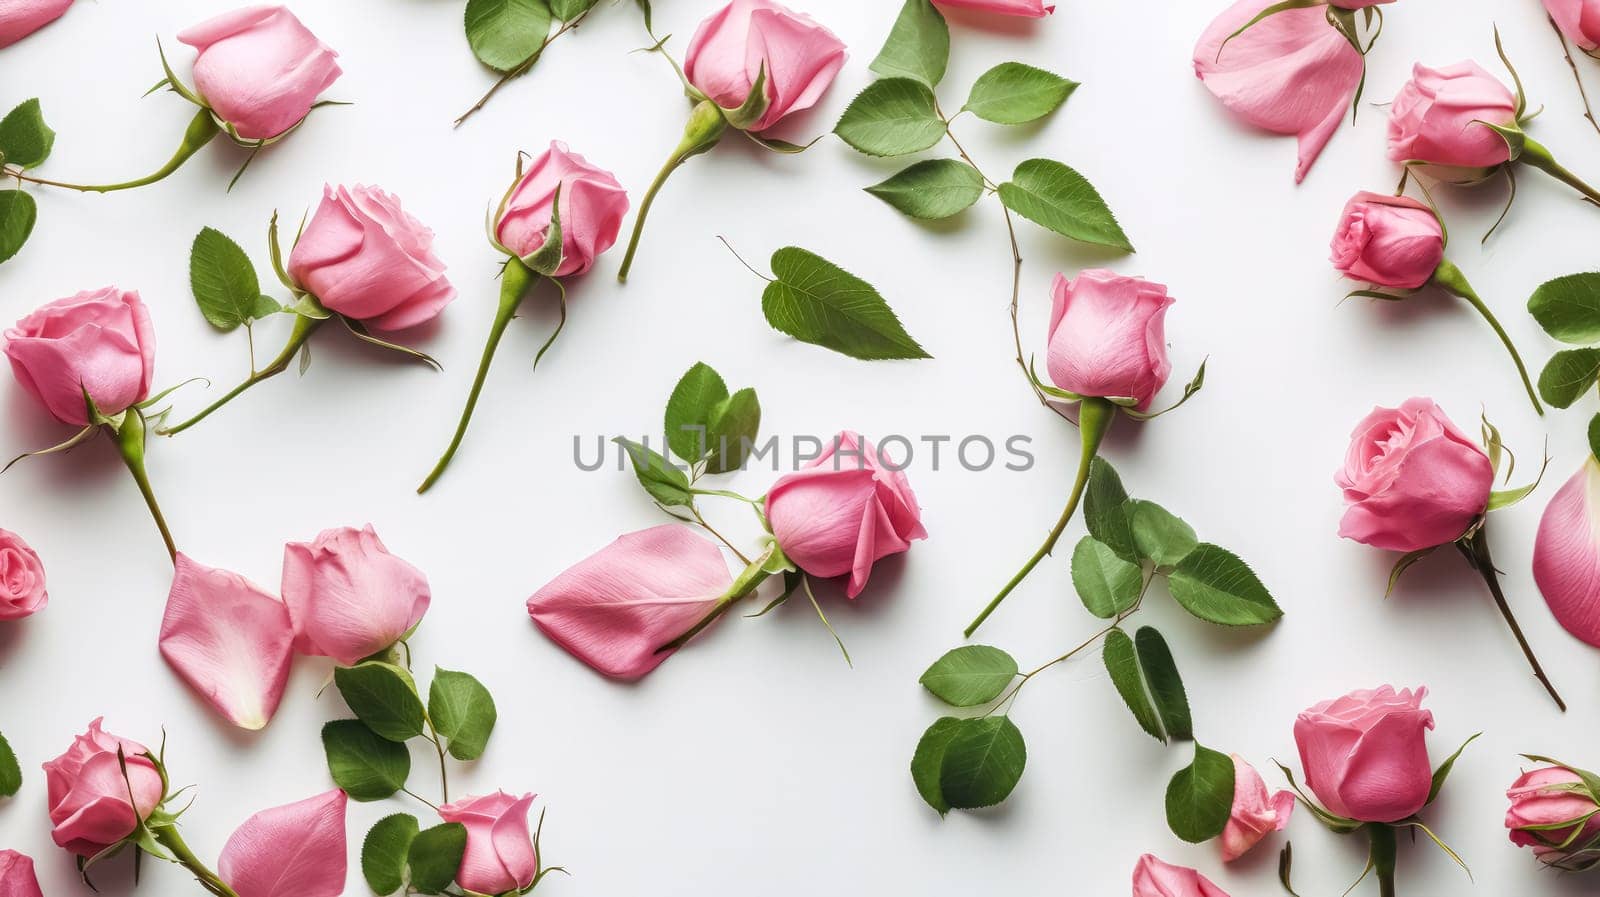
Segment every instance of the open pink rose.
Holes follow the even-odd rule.
[[[44,608],[48,602],[44,569],[36,552],[17,534],[0,528],[0,621],[23,619]]]
[[[343,790],[334,789],[308,799],[258,812],[245,821],[228,839],[220,855],[217,869],[219,877],[240,897],[339,897],[344,893],[347,861],[346,813],[347,795]]]
[[[1149,854],[1144,854],[1137,862],[1132,879],[1132,897],[1229,897],[1226,893],[1195,869],[1171,865]]]
[[[544,634],[581,661],[604,675],[625,680],[638,680],[661,664],[671,653],[657,650],[686,633],[711,612],[732,583],[724,558],[715,544],[680,525],[667,524],[622,536],[609,545],[559,575],[529,598],[525,605],[533,621]]]
[[[1559,766],[1545,766],[1527,772],[1520,776],[1507,791],[1509,806],[1504,823],[1514,844],[1532,848],[1536,857],[1542,862],[1556,867],[1589,866],[1600,860],[1600,805],[1580,775],[1571,769]]]
[[[1534,547],[1532,564],[1535,581],[1558,622],[1571,634],[1589,644],[1600,647],[1600,463],[1591,456],[1583,466],[1552,498],[1541,519]]]
[[[29,35],[63,15],[71,4],[73,0],[0,0],[0,48],[10,45]],[[1,890],[0,897],[7,897]]]
[[[456,878],[457,885],[474,894],[496,895],[517,891],[528,886],[538,872],[539,862],[532,840],[528,816],[535,794],[525,794],[519,798],[498,790],[490,795],[463,798],[440,807],[439,814],[444,821],[459,823],[466,827],[467,843]]]
[[[310,111],[322,91],[331,86],[341,73],[334,51],[325,45],[284,6],[251,6],[224,13],[179,33],[178,40],[195,48],[199,52],[192,68],[197,91],[219,118],[231,125],[240,137],[253,141],[274,138],[298,124]]]
[[[1320,703],[1299,714],[1293,729],[1308,786],[1332,814],[1358,821],[1388,823],[1411,817],[1426,804],[1433,778],[1424,734],[1435,726],[1432,713],[1420,707],[1427,689],[1397,691],[1387,684],[1375,690],[1358,690],[1340,698]]]
[[[1495,167],[1510,160],[1510,150],[1504,138],[1484,123],[1513,127],[1516,123],[1516,98],[1503,83],[1474,62],[1466,61],[1436,69],[1416,63],[1411,80],[1404,85],[1391,104],[1388,128],[1388,156],[1396,162],[1419,161],[1449,168],[1480,170]]]
[[[445,265],[433,252],[434,233],[403,209],[398,198],[378,188],[356,184],[355,188],[325,186],[323,200],[288,257],[288,273],[328,309],[383,330],[400,330],[430,321],[455,298],[456,291],[445,276]]]
[[[1224,862],[1232,862],[1247,853],[1269,834],[1283,829],[1288,824],[1295,806],[1295,797],[1292,792],[1281,790],[1274,794],[1269,794],[1266,784],[1257,770],[1238,755],[1232,755],[1235,773],[1234,797],[1229,819],[1219,839]]]
[[[37,879],[32,858],[11,849],[0,849],[0,897],[42,897],[42,892]]]
[[[97,717],[64,754],[43,765],[48,795],[49,816],[53,825],[52,837],[57,845],[81,857],[90,857],[128,836],[163,801],[163,780],[144,745],[104,732]]]
[[[1485,510],[1493,484],[1493,470],[1486,452],[1461,431],[1430,398],[1411,398],[1397,408],[1376,408],[1354,429],[1344,466],[1335,476],[1348,506],[1339,528],[1340,536],[1386,550],[1408,552],[1452,543],[1466,533]]]
[[[150,316],[138,293],[107,287],[47,303],[5,332],[5,351],[17,381],[61,422],[82,427],[89,422],[85,393],[92,397],[100,413],[113,416],[148,397],[153,377],[155,342]]]
[[[229,722],[244,729],[261,729],[273,717],[286,687],[295,633],[284,601],[235,573],[202,565],[180,552],[175,559],[175,573],[162,623],[159,640],[160,652],[167,663]]]
[[[554,275],[562,277],[588,272],[599,255],[614,245],[629,204],[626,192],[612,173],[597,167],[559,141],[554,141],[546,152],[533,159],[507,201],[495,226],[496,239],[520,259],[535,253],[546,240],[558,186],[563,258]]]
[[[1054,4],[1047,4],[1042,0],[933,0],[936,6],[948,9],[966,9],[1002,15],[1030,17],[1038,18],[1052,13],[1055,9]]]
[[[768,492],[765,508],[773,533],[783,553],[805,572],[822,578],[849,574],[846,594],[853,599],[864,589],[874,564],[885,556],[906,551],[912,541],[927,538],[915,496],[903,472],[893,467],[870,442],[853,432],[845,431],[835,436],[819,456],[799,471],[781,477]]]
[[[1587,53],[1600,49],[1600,0],[1544,0],[1545,9],[1565,37]]]
[[[1295,182],[1302,181],[1350,110],[1364,74],[1364,57],[1327,20],[1325,7],[1315,6],[1276,12],[1229,40],[1239,30],[1267,8],[1276,5],[1276,0],[1238,0],[1210,24],[1197,43],[1193,59],[1196,75],[1230,112],[1260,129],[1299,138]]]
[[[1163,327],[1166,310],[1173,302],[1164,285],[1100,269],[1087,269],[1070,281],[1058,273],[1052,285],[1053,303],[1046,358],[1048,374],[1058,388],[1083,396],[1134,399],[1139,410],[1146,410],[1171,373]]]
[[[281,590],[295,633],[295,649],[304,654],[329,657],[348,667],[390,648],[419,623],[431,602],[431,592],[424,573],[389,552],[370,525],[360,529],[349,527],[325,530],[310,543],[288,543],[285,547]]]
[[[1411,198],[1363,191],[1355,195],[1347,204],[1331,245],[1333,265],[1351,279],[1393,289],[1418,289],[1429,281],[1444,260],[1445,241],[1443,227],[1434,211],[1426,205]]]
[[[812,107],[829,87],[846,60],[846,47],[833,33],[804,14],[797,13],[772,0],[733,0],[702,22],[690,42],[683,68],[688,82],[720,106],[729,110],[743,106],[764,67],[768,108],[749,130],[756,133],[772,127],[788,115]]]

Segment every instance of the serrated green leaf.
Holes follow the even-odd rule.
[[[1108,546],[1122,558],[1135,562],[1139,557],[1127,509],[1129,498],[1119,476],[1110,463],[1097,456],[1092,459],[1089,478],[1083,501],[1083,512],[1085,523],[1091,536]]]
[[[1528,310],[1549,335],[1563,342],[1581,345],[1600,342],[1600,272],[1589,272],[1558,277],[1539,286],[1528,300]]]
[[[1220,835],[1230,817],[1234,793],[1234,764],[1229,756],[1202,746],[1196,742],[1194,762],[1174,775],[1166,791],[1166,809],[1169,826],[1177,836],[1192,843],[1199,843]]]
[[[998,186],[1002,203],[1018,214],[1048,229],[1078,241],[1115,248],[1130,252],[1134,249],[1115,217],[1095,188],[1080,174],[1064,164],[1046,159],[1033,159],[1020,163],[1011,180]]]
[[[554,19],[564,22],[571,22],[595,6],[598,0],[549,0],[549,6]]]
[[[927,85],[909,78],[886,78],[869,85],[849,105],[835,127],[835,133],[850,146],[862,153],[875,156],[897,156],[926,150],[944,137],[946,126],[937,113],[935,95]]]
[[[1166,737],[1154,706],[1147,691],[1140,668],[1134,640],[1121,629],[1113,629],[1107,634],[1102,650],[1102,658],[1113,685],[1141,728],[1153,737],[1164,742]]]
[[[1144,583],[1143,570],[1139,565],[1120,556],[1108,546],[1090,536],[1085,536],[1075,545],[1070,566],[1073,585],[1086,609],[1094,616],[1110,620],[1134,605],[1142,591]]]
[[[549,33],[553,14],[546,0],[467,0],[464,21],[466,37],[476,57],[487,66],[499,72],[507,72],[522,64],[539,51]]]
[[[895,313],[871,285],[814,253],[795,247],[785,247],[774,253],[770,262],[776,279],[763,292],[763,311],[770,326],[794,338],[862,360],[926,358],[930,357],[904,329]]]
[[[363,876],[370,890],[382,897],[396,893],[404,886],[409,850],[420,829],[417,819],[409,814],[401,813],[383,817],[371,828],[364,839],[361,852],[361,865]]]
[[[917,744],[911,764],[911,772],[915,786],[925,802],[943,816],[951,809],[944,799],[940,784],[940,773],[945,752],[951,740],[959,730],[962,720],[954,717],[942,717],[934,722],[925,732]]]
[[[0,797],[8,798],[14,796],[20,789],[22,782],[22,774],[16,755],[4,736],[0,734]]]
[[[1193,726],[1190,708],[1182,681],[1167,643],[1158,631],[1146,625],[1136,632],[1134,640],[1139,663],[1149,695],[1168,739],[1182,741],[1193,740]]]
[[[446,823],[419,831],[409,846],[407,857],[411,886],[423,894],[439,894],[449,887],[457,873],[465,850],[467,835],[465,826],[459,823]]]
[[[390,797],[405,785],[411,766],[410,754],[405,745],[383,738],[358,719],[330,721],[324,725],[321,736],[330,773],[335,783],[356,801],[375,801]]]
[[[700,461],[710,449],[709,424],[713,408],[730,396],[723,378],[708,365],[697,361],[679,380],[668,399],[664,416],[664,430],[669,447],[674,454],[691,463]]]
[[[906,0],[882,49],[869,66],[871,71],[883,78],[905,77],[920,82],[930,87],[937,87],[947,68],[950,46],[949,28],[942,14],[929,0]]]
[[[437,734],[448,739],[448,750],[451,756],[463,761],[473,760],[481,756],[497,721],[497,710],[491,694],[476,678],[468,674],[436,667],[429,691],[428,715]]]
[[[380,736],[393,742],[401,742],[423,734],[426,716],[421,699],[409,674],[399,667],[378,661],[367,661],[352,667],[335,667],[334,682],[347,704],[360,720]]]
[[[1053,112],[1062,105],[1077,87],[1077,83],[1045,70],[1016,62],[1005,62],[987,71],[975,82],[964,108],[985,120],[1001,124],[1015,125],[1035,121]]]
[[[1020,730],[1005,715],[960,720],[945,749],[941,763],[939,780],[941,793],[951,808],[970,809],[991,806],[1006,799],[1019,781],[1026,765],[1026,746]]]
[[[0,190],[0,263],[5,262],[17,254],[30,236],[36,222],[37,210],[36,202],[31,195],[20,190]]]
[[[927,669],[918,680],[928,691],[948,704],[958,707],[968,707],[982,705],[999,697],[1018,675],[1018,664],[1010,654],[997,648],[983,645],[967,645],[950,650]]]
[[[743,388],[714,406],[708,422],[709,453],[707,460],[706,472],[714,475],[739,470],[752,450],[759,431],[761,412],[759,401],[753,388]]]
[[[937,159],[918,162],[879,183],[863,189],[907,216],[927,220],[948,218],[970,207],[981,198],[984,186],[982,175],[969,164],[949,159]]]
[[[1265,624],[1280,619],[1282,611],[1265,587],[1246,563],[1225,549],[1208,543],[1200,543],[1169,575],[1169,586],[1174,599],[1194,616],[1209,622],[1232,626]]]
[[[1133,500],[1126,505],[1134,541],[1140,557],[1151,561],[1159,567],[1174,567],[1198,545],[1196,533],[1188,524],[1156,503],[1142,500]]]
[[[1538,377],[1538,391],[1544,401],[1557,408],[1568,408],[1595,385],[1600,375],[1600,347],[1558,351],[1547,363]]]
[[[665,457],[644,445],[617,436],[614,441],[628,453],[639,483],[654,500],[666,507],[687,506],[692,500],[688,478],[684,472],[671,464]]]
[[[0,122],[0,160],[5,164],[24,169],[36,167],[44,162],[50,154],[56,134],[43,120],[39,99],[35,98],[27,100],[9,111]]]
[[[226,332],[280,310],[276,302],[262,294],[257,274],[248,256],[240,246],[220,231],[207,227],[199,232],[192,243],[190,262],[190,278],[192,293],[203,315],[212,326]]]

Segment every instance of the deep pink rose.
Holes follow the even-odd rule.
[[[456,880],[462,888],[476,894],[496,895],[516,891],[531,883],[538,871],[538,858],[532,842],[528,816],[535,795],[531,794],[515,797],[502,791],[490,795],[463,798],[438,808],[443,821],[464,824],[468,839]]]
[[[311,798],[258,812],[245,821],[228,839],[218,859],[218,876],[241,897],[340,897],[344,892],[347,862],[346,812],[347,796],[343,790],[333,789]]]
[[[358,529],[347,527],[325,530],[310,543],[288,543],[285,547],[281,590],[295,633],[295,649],[304,654],[329,657],[348,667],[389,649],[419,623],[432,599],[426,575],[409,563],[389,553],[371,526]]]
[[[1087,269],[1071,282],[1058,273],[1052,285],[1053,303],[1046,358],[1049,378],[1061,389],[1084,396],[1134,399],[1139,410],[1146,410],[1171,373],[1164,332],[1165,310],[1174,302],[1163,285],[1140,278],[1120,275],[1101,269]]]
[[[1232,755],[1235,777],[1234,797],[1229,820],[1219,838],[1223,862],[1232,862],[1247,853],[1269,834],[1281,830],[1288,824],[1295,806],[1295,797],[1292,792],[1281,790],[1271,795],[1258,771],[1238,755]]]
[[[850,574],[846,592],[853,599],[864,589],[874,564],[885,556],[906,551],[912,541],[927,538],[917,501],[903,472],[894,468],[870,442],[853,432],[845,431],[835,436],[819,456],[797,472],[782,476],[768,492],[765,505],[771,529],[783,553],[803,571],[822,578]]]
[[[936,6],[948,9],[966,9],[1003,15],[1039,18],[1052,13],[1055,9],[1054,4],[1047,4],[1042,0],[933,0]]]
[[[767,110],[749,130],[756,133],[772,127],[787,115],[812,107],[829,87],[846,60],[845,46],[832,32],[805,15],[770,0],[733,0],[700,24],[689,46],[683,68],[688,82],[720,106],[729,110],[743,106],[764,66],[766,73]]]
[[[1600,0],[1544,0],[1545,8],[1564,36],[1586,52],[1600,50]]]
[[[431,321],[457,294],[445,275],[445,265],[433,252],[434,233],[403,209],[398,198],[376,187],[358,185],[353,188],[325,186],[323,200],[291,252],[287,268],[291,277],[329,309],[382,330],[399,330]]]
[[[43,765],[47,784],[49,816],[53,824],[52,838],[58,846],[83,857],[92,856],[127,837],[161,802],[164,796],[161,775],[146,754],[150,753],[144,745],[104,732],[97,717],[64,754]],[[120,747],[127,775],[117,754]]]
[[[1552,498],[1541,519],[1533,552],[1532,568],[1535,580],[1556,619],[1571,634],[1587,643],[1600,647],[1600,463],[1591,456],[1583,466]]]
[[[0,48],[8,46],[29,35],[63,15],[70,6],[73,0],[0,0]],[[0,897],[8,897],[1,889]]]
[[[712,610],[733,583],[719,547],[685,527],[667,524],[622,536],[609,545],[559,575],[529,598],[525,605],[533,621],[545,635],[599,673],[622,680],[637,680],[659,666],[671,653],[657,650],[686,633]]]
[[[1427,689],[1397,691],[1387,684],[1375,690],[1358,690],[1340,698],[1318,704],[1298,715],[1293,729],[1308,786],[1331,813],[1362,822],[1394,823],[1414,815],[1426,804],[1433,779],[1425,738],[1426,731],[1435,727],[1432,713],[1420,707]]]
[[[1229,897],[1226,893],[1195,869],[1168,864],[1150,854],[1144,854],[1137,862],[1132,879],[1132,897]]]
[[[1437,69],[1415,64],[1412,80],[1402,87],[1392,103],[1388,128],[1389,159],[1400,162],[1418,161],[1446,167],[1474,170],[1488,169],[1509,161],[1510,151],[1504,138],[1483,123],[1505,126],[1516,126],[1516,98],[1503,83],[1472,61],[1467,61]]]
[[[32,858],[11,849],[0,849],[0,897],[42,897],[42,892],[37,879]]]
[[[1510,803],[1505,819],[1511,841],[1520,846],[1531,847],[1539,860],[1550,865],[1563,867],[1575,864],[1591,864],[1600,858],[1600,806],[1580,775],[1564,766],[1547,766],[1523,773],[1506,792]]]
[[[115,415],[148,397],[153,377],[155,342],[150,316],[137,292],[107,287],[51,302],[25,317],[5,333],[5,351],[18,383],[62,422],[81,427],[89,422],[84,394],[91,396],[102,415]]]
[[[1436,214],[1425,204],[1403,196],[1386,195],[1363,191],[1357,194],[1347,203],[1331,245],[1333,263],[1340,272],[1352,279],[1394,289],[1416,289],[1427,283],[1444,260],[1444,230]]]
[[[44,569],[36,552],[17,534],[0,528],[0,621],[22,619],[44,608],[48,602]]]
[[[323,90],[332,85],[341,73],[336,53],[324,44],[284,6],[252,6],[224,13],[179,33],[178,40],[195,48],[198,54],[192,68],[197,91],[219,118],[231,125],[241,138],[262,141],[278,136],[304,119]]]
[[[588,272],[599,255],[614,245],[629,205],[626,192],[612,173],[597,167],[559,141],[554,141],[546,152],[533,159],[501,211],[495,230],[498,241],[521,259],[538,251],[546,239],[557,191],[560,187],[559,207],[564,259],[554,275],[562,277]]]

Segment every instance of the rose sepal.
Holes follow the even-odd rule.
[[[739,107],[731,109],[720,107],[724,118],[729,126],[745,133],[762,119],[770,105],[770,99],[766,93],[767,71],[764,59],[759,68],[757,76],[745,100]]]

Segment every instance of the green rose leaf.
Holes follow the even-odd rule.
[[[617,436],[613,441],[627,451],[639,483],[653,499],[665,507],[686,506],[693,500],[687,475],[658,453],[648,447]]]
[[[1134,641],[1122,629],[1113,629],[1107,634],[1102,651],[1102,658],[1115,688],[1142,729],[1158,740],[1165,742],[1166,738],[1157,713],[1146,690]]]
[[[466,761],[477,759],[484,751],[497,719],[496,707],[490,692],[474,676],[437,667],[429,689],[428,714],[437,734],[449,740],[448,751],[456,759]]]
[[[405,785],[411,768],[411,757],[405,745],[381,737],[360,720],[335,720],[324,724],[321,736],[330,773],[335,783],[356,801],[376,801],[392,796]]]
[[[371,828],[364,839],[361,852],[361,870],[368,886],[375,894],[387,896],[398,892],[404,886],[409,850],[419,831],[419,824],[416,818],[408,814],[400,813],[384,817]]]
[[[1600,272],[1589,272],[1560,277],[1549,281],[1538,287],[1528,301],[1528,310],[1549,335],[1565,343],[1583,345],[1600,341]]]
[[[1568,408],[1595,385],[1600,375],[1600,348],[1582,348],[1557,352],[1545,366],[1538,378],[1538,391],[1543,400],[1557,408]]]
[[[1178,837],[1192,843],[1200,843],[1221,834],[1229,819],[1234,795],[1234,766],[1231,757],[1196,743],[1194,763],[1178,772],[1169,783],[1166,794],[1166,809],[1169,826]]]
[[[1128,512],[1129,497],[1117,473],[1110,463],[1096,456],[1091,462],[1090,473],[1083,502],[1085,523],[1091,536],[1109,547],[1122,558],[1135,562],[1139,557]]]
[[[738,470],[744,463],[750,452],[759,431],[761,410],[757,396],[752,388],[744,388],[713,406],[709,419],[707,436],[709,452],[706,471],[711,474],[720,474]]]
[[[1037,120],[1053,112],[1067,100],[1079,84],[1048,71],[1016,62],[1005,62],[984,73],[974,84],[964,109],[987,121],[1010,125],[1021,124]]]
[[[919,681],[927,690],[948,704],[958,707],[970,707],[987,703],[999,697],[1019,673],[1018,664],[1010,654],[997,648],[983,645],[970,645],[951,649],[924,672]]]
[[[22,775],[16,755],[4,736],[0,734],[0,797],[8,798],[14,796],[20,789],[22,782]]]
[[[1176,601],[1193,615],[1209,622],[1230,626],[1255,625],[1273,622],[1282,616],[1282,611],[1265,587],[1245,562],[1225,549],[1209,543],[1201,543],[1178,564],[1169,577],[1170,591]]]
[[[1139,662],[1150,697],[1160,718],[1168,739],[1184,741],[1193,739],[1192,716],[1184,687],[1167,643],[1158,631],[1151,627],[1142,627],[1137,632],[1134,639]]]
[[[708,431],[711,414],[714,407],[729,397],[729,391],[721,376],[707,364],[697,362],[680,379],[670,396],[665,410],[664,425],[668,446],[675,455],[689,462],[698,462],[706,455],[710,447]]]
[[[551,28],[552,12],[546,0],[467,0],[464,23],[467,39],[475,55],[482,63],[499,72],[506,72],[522,64],[540,50]]]
[[[190,277],[192,293],[203,315],[212,326],[226,332],[282,310],[275,300],[262,294],[257,274],[249,258],[239,245],[218,230],[208,227],[202,229],[193,241],[190,262]]]
[[[800,341],[818,345],[854,358],[867,360],[931,358],[906,331],[891,308],[871,285],[811,252],[795,247],[785,247],[774,253],[770,262],[776,279],[769,283],[763,294],[763,311],[770,326]]]
[[[354,667],[335,667],[334,682],[346,702],[359,719],[378,735],[393,742],[403,742],[424,733],[426,716],[421,699],[409,674],[400,668],[380,661],[366,661]]]
[[[951,808],[945,800],[940,785],[940,774],[945,753],[950,742],[964,721],[954,717],[942,717],[934,722],[925,732],[917,744],[911,764],[911,772],[915,786],[925,802],[943,817]]]
[[[1196,533],[1188,524],[1154,502],[1136,500],[1129,502],[1127,507],[1134,542],[1140,557],[1150,560],[1159,567],[1175,567],[1199,544]]]
[[[970,207],[982,197],[984,183],[981,174],[969,164],[949,159],[937,159],[918,162],[877,184],[864,188],[867,192],[877,197],[907,216],[919,219],[934,220],[948,218]]]
[[[549,7],[554,18],[563,22],[571,22],[595,6],[598,0],[550,0]]]
[[[17,106],[0,119],[0,162],[23,169],[37,167],[47,159],[53,146],[55,132],[47,126],[42,116],[39,99],[32,98]]]
[[[36,222],[37,208],[34,198],[28,193],[14,190],[0,190],[0,263],[5,262],[17,254],[30,236]]]
[[[1005,715],[961,720],[946,747],[941,761],[939,779],[940,791],[951,808],[968,809],[992,806],[1006,799],[1019,781],[1026,764],[1026,746],[1020,730]]]
[[[929,0],[906,0],[882,49],[869,66],[871,71],[883,78],[909,78],[931,87],[936,87],[946,72],[950,47],[949,28],[943,16]]]
[[[1086,609],[1092,614],[1103,619],[1112,619],[1134,605],[1143,589],[1144,579],[1141,566],[1118,555],[1112,548],[1090,536],[1085,536],[1077,543],[1071,558],[1071,576],[1074,587]]]
[[[445,823],[419,832],[411,842],[407,855],[411,887],[424,894],[440,894],[453,882],[464,854],[467,836],[465,826],[459,823]]]
[[[865,154],[880,157],[905,155],[930,148],[945,135],[946,125],[937,113],[935,95],[926,84],[909,78],[886,78],[869,85],[849,104],[833,131],[851,147]]]
[[[1033,159],[1022,162],[1016,169],[1011,181],[999,185],[999,195],[1003,204],[1023,217],[1059,234],[1079,241],[1133,252],[1134,248],[1108,207],[1094,187],[1076,171],[1061,163],[1045,159]]]

